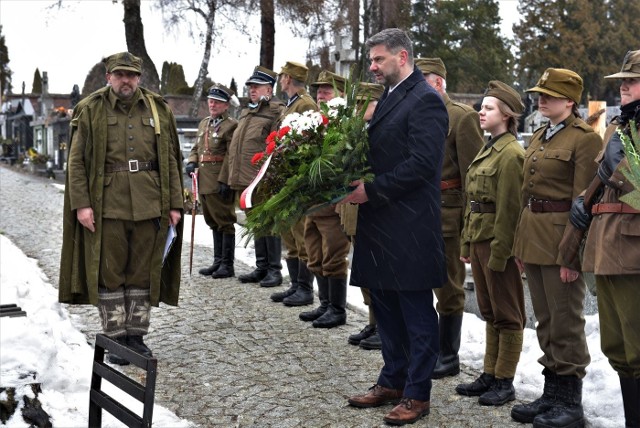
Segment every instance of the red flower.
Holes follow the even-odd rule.
[[[280,130],[278,132],[278,138],[280,139],[284,137],[291,129],[289,126],[287,126],[280,128]]]
[[[270,141],[272,142],[269,142],[266,148],[266,153],[268,154],[272,154],[276,147],[276,145],[275,141]]]
[[[277,135],[277,131],[274,131],[270,133],[266,139],[267,144],[274,142]]]
[[[254,155],[251,161],[252,164],[254,165],[260,161],[263,157],[264,156],[264,152],[259,152]]]
[[[327,118],[325,115],[322,115],[322,124],[326,126],[329,122],[328,116]]]

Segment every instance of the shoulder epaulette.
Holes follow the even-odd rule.
[[[579,120],[575,120],[572,124],[573,127],[576,128],[583,130],[585,132],[593,132],[593,128],[581,119],[577,119]]]

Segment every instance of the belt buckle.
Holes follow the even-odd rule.
[[[477,208],[479,207],[478,201],[472,200],[470,202],[470,208],[471,212],[478,212]]]
[[[535,201],[536,199],[532,197],[529,197],[528,202],[528,207],[531,212],[532,205],[532,201]]]
[[[128,162],[129,168],[129,172],[133,172],[132,173],[140,171],[139,170],[139,164],[138,160],[129,160]]]

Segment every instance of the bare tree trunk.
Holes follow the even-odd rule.
[[[189,116],[194,118],[198,116],[198,112],[202,96],[203,87],[208,71],[208,67],[210,59],[212,47],[213,36],[215,17],[217,5],[216,0],[207,0],[208,9],[205,16],[203,16],[206,22],[206,34],[204,42],[204,52],[197,79],[194,86],[194,90],[190,109]]]
[[[274,0],[260,0],[261,22],[261,35],[260,58],[260,65],[273,71],[275,38],[275,23]]]
[[[140,0],[123,0],[125,33],[127,46],[128,51],[137,56],[143,59],[143,71],[141,79],[141,86],[156,92],[159,92],[159,78],[157,70],[153,62],[147,52],[144,38],[144,34],[140,8]]]

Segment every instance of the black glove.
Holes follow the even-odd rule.
[[[197,163],[193,162],[189,162],[186,166],[185,170],[187,174],[187,175],[191,176],[194,173],[197,166]]]
[[[218,193],[221,198],[225,201],[231,201],[233,197],[233,191],[227,184],[222,182],[218,182],[219,187],[218,189]]]
[[[600,179],[603,183],[607,183],[618,165],[625,155],[620,136],[616,130],[613,134],[605,148],[604,156],[599,166],[597,173]]]
[[[584,203],[584,196],[579,196],[573,201],[570,213],[570,221],[573,226],[582,231],[586,231],[588,229],[592,219],[592,214],[585,208]]]

